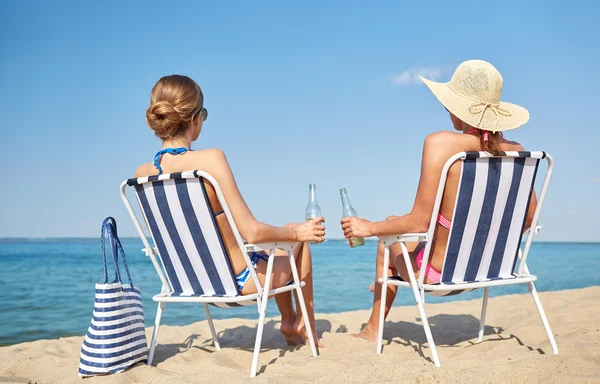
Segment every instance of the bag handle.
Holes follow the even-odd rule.
[[[102,225],[101,237],[102,253],[104,265],[105,284],[108,283],[108,273],[107,268],[105,240],[107,237],[110,243],[115,275],[114,282],[122,282],[122,280],[119,268],[119,253],[120,253],[131,288],[133,284],[123,248],[117,234],[116,220],[111,217],[107,217],[104,221]]]
[[[116,222],[113,217],[109,217],[104,220],[102,225],[101,232],[101,239],[102,253],[104,268],[104,274],[105,278],[104,283],[107,284],[108,282],[108,276],[106,256],[105,241],[107,237],[111,244],[111,255],[113,259],[113,264],[115,268],[115,277],[114,281],[121,281],[120,275],[117,262],[115,262],[115,250],[114,243],[108,233],[109,227],[116,224]]]
[[[107,264],[106,257],[105,243],[106,227],[107,221],[110,219],[108,218],[104,220],[104,221],[101,228],[101,242],[102,254],[104,270],[104,284],[107,284],[108,282]]]

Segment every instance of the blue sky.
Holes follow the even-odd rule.
[[[412,81],[420,71],[445,82],[459,62],[475,58],[491,61],[505,77],[503,99],[529,108],[531,122],[506,136],[524,144],[525,148],[546,150],[556,158],[555,173],[541,219],[544,230],[539,240],[600,241],[598,197],[600,193],[598,95],[597,15],[600,7],[592,2],[382,2],[225,2],[64,2],[3,1],[0,29],[0,100],[2,145],[0,159],[3,166],[0,237],[65,237],[98,236],[102,219],[110,214],[119,220],[122,236],[135,233],[117,192],[121,180],[131,177],[138,164],[150,161],[161,145],[144,123],[151,88],[162,75],[178,73],[193,77],[202,87],[210,114],[196,148],[218,147],[225,151],[244,197],[258,219],[273,224],[302,220],[310,183],[317,183],[319,203],[328,222],[328,237],[341,237],[339,187],[346,187],[357,213],[375,221],[411,210],[418,179],[422,141],[430,132],[452,128],[447,114],[424,85]]]

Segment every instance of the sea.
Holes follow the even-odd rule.
[[[94,299],[94,283],[103,281],[104,272],[99,239],[0,239],[0,346],[41,339],[53,339],[68,336],[85,334],[90,323]],[[312,246],[313,256],[315,307],[315,313],[336,313],[370,308],[374,296],[367,288],[375,279],[376,241],[369,241],[359,248],[350,248],[346,240],[328,240],[324,243]],[[542,292],[581,288],[600,284],[600,243],[562,243],[541,242],[533,244],[528,259],[529,270],[538,277],[536,288]],[[146,326],[152,326],[156,309],[152,296],[160,292],[160,281],[149,258],[143,254],[141,239],[123,238],[122,241],[134,284],[142,290]],[[161,324],[184,325],[205,319],[203,306],[198,304],[167,303]],[[234,317],[257,319],[256,306],[228,309],[210,308],[214,319]],[[477,299],[482,297],[483,289],[447,298],[426,297],[426,303]],[[490,288],[490,296],[527,293],[527,286],[522,285]],[[394,306],[413,305],[415,301],[410,290],[400,288]],[[274,301],[269,303],[268,316],[279,316]]]

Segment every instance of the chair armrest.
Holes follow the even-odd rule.
[[[383,236],[379,238],[383,243],[386,247],[388,247],[398,242],[418,242],[427,241],[428,237],[427,233],[408,233],[404,234],[398,235]]]
[[[272,243],[252,244],[245,244],[246,251],[264,251],[266,252],[273,249],[279,249],[287,251],[292,251],[295,244],[294,242],[276,242]]]

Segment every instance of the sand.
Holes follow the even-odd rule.
[[[259,374],[252,383],[285,383],[319,382],[323,383],[372,382],[416,383],[459,382],[477,383],[481,382],[562,383],[600,382],[600,286],[583,289],[542,293],[541,298],[557,341],[560,355],[553,354],[537,312],[530,295],[514,295],[491,298],[488,304],[486,334],[483,343],[476,344],[481,300],[425,304],[442,367],[437,369],[432,363],[416,306],[394,307],[386,323],[383,355],[376,355],[374,344],[351,337],[350,333],[358,331],[369,315],[367,311],[317,315],[317,326],[326,347],[321,349],[319,358],[310,357],[309,347],[286,347],[283,338],[278,331],[279,319],[269,319],[266,325],[262,351],[259,362]],[[257,321],[245,319],[229,319],[215,321],[223,349],[217,352],[211,342],[210,331],[205,320],[186,326],[161,326],[154,368],[139,364],[124,373],[102,377],[81,379],[77,376],[79,353],[82,337],[73,337],[24,343],[0,348],[0,382],[31,383],[227,383],[248,382]],[[148,310],[147,316],[154,316],[153,311]],[[151,327],[146,331],[150,338]],[[399,294],[411,294],[408,290]]]

